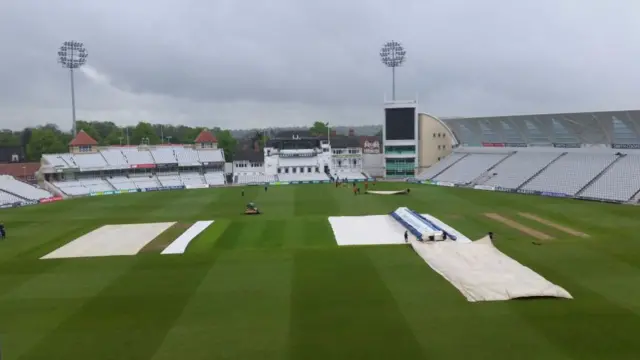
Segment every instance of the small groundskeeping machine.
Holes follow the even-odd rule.
[[[257,215],[261,214],[261,213],[257,206],[252,202],[251,202],[246,205],[245,214],[246,215]]]

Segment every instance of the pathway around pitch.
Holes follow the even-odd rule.
[[[575,230],[553,222],[549,220],[541,218],[534,214],[520,212],[519,215],[528,219],[536,221],[542,224],[556,229],[566,233],[573,236],[582,237],[586,238],[590,235]]]
[[[164,255],[169,254],[183,254],[190,242],[214,222],[213,220],[209,221],[198,221],[195,223],[175,240],[160,253]]]
[[[164,222],[162,223],[132,224],[118,225],[106,225],[92,231],[70,242],[42,257],[41,259],[74,258],[81,257],[93,257],[135,255],[148,243],[175,224],[175,222]]]
[[[531,228],[498,214],[494,213],[485,213],[484,215],[489,218],[496,221],[500,222],[510,227],[520,231],[539,240],[550,240],[554,238],[547,234],[537,230]]]

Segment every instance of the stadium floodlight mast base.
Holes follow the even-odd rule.
[[[392,100],[395,101],[395,68],[402,66],[406,59],[406,52],[400,42],[394,41],[389,41],[383,45],[380,51],[380,55],[382,63],[388,67],[392,68]]]
[[[88,54],[83,43],[75,41],[65,41],[58,51],[58,62],[61,64],[63,68],[69,69],[70,75],[72,110],[72,135],[76,137],[76,116],[75,101],[74,78],[74,69],[78,69],[85,64]]]

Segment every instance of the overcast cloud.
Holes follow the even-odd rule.
[[[639,109],[640,71],[637,64],[640,59],[640,0],[549,0],[527,1],[501,0],[325,0],[319,1],[289,0],[0,0],[0,38],[2,42],[0,77],[0,127],[18,128],[52,122],[68,130],[71,116],[68,73],[56,63],[56,53],[63,40],[83,41],[89,52],[88,64],[76,74],[77,119],[114,121],[119,124],[133,124],[142,121],[230,128],[242,128],[308,124],[318,120],[344,125],[381,124],[383,95],[391,93],[391,71],[382,65],[377,54],[382,44],[389,40],[401,41],[409,53],[405,66],[397,71],[397,98],[412,99],[418,95],[420,110],[442,117],[519,114],[537,112]]]

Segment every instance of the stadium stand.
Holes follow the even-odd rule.
[[[433,178],[436,180],[443,182],[450,182],[456,184],[466,184],[470,183],[480,176],[490,168],[508,156],[508,154],[470,154],[462,159],[461,159],[445,171]]]
[[[574,195],[594,178],[606,169],[609,164],[616,160],[617,156],[613,154],[591,154],[569,153],[560,158],[532,179],[521,188],[524,190],[550,192],[561,194]]]
[[[107,163],[107,167],[114,168],[128,168],[129,166],[128,162],[120,148],[116,148],[112,149],[106,149],[100,150],[100,153],[104,158]]]
[[[124,190],[135,189],[137,188],[135,184],[132,180],[125,176],[113,176],[107,179],[107,181],[117,190]]]
[[[629,201],[640,189],[640,154],[630,154],[622,157],[617,161],[605,172],[600,177],[596,179],[582,191],[576,195],[590,198],[599,199],[604,199],[618,201]]]
[[[520,187],[524,182],[531,178],[544,167],[560,157],[565,152],[549,152],[545,153],[527,152],[518,152],[507,159],[491,170],[486,181],[478,184],[493,186],[500,186],[505,188],[516,189]]]
[[[223,172],[208,172],[203,175],[207,184],[212,185],[218,186],[225,185],[226,183],[225,179],[224,174]]]
[[[29,201],[36,201],[42,199],[51,197],[52,194],[44,190],[35,187],[18,180],[17,180],[11,176],[5,175],[0,175],[0,192],[1,196],[0,203],[13,203]]]

